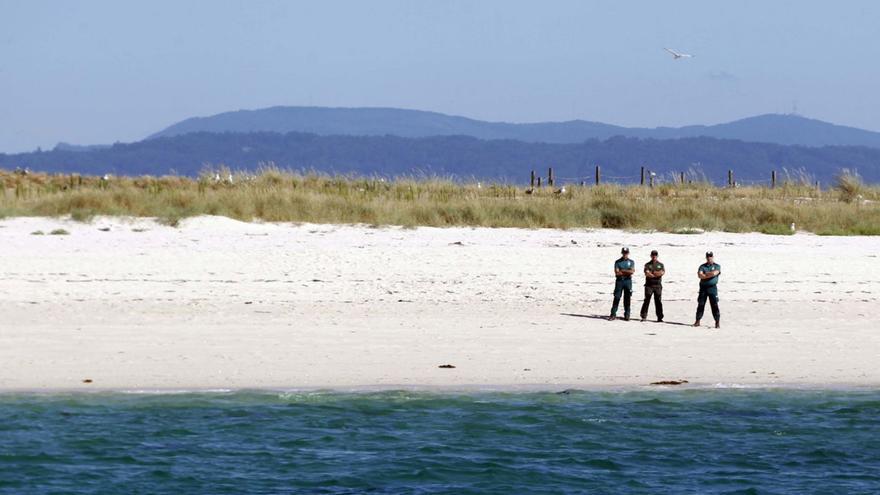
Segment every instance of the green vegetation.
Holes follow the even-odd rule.
[[[117,215],[158,218],[161,223],[174,226],[187,217],[205,214],[249,220],[416,226],[468,226],[549,228],[616,228],[691,233],[702,231],[759,232],[790,235],[792,222],[798,229],[829,235],[880,235],[880,188],[865,185],[853,173],[840,175],[836,188],[821,191],[799,182],[784,182],[774,189],[763,187],[718,188],[705,183],[663,184],[656,187],[605,185],[594,187],[566,186],[564,193],[547,187],[527,194],[524,187],[502,184],[459,184],[443,179],[385,181],[378,179],[301,175],[268,168],[256,175],[238,174],[204,174],[198,179],[174,176],[101,179],[68,175],[22,174],[0,171],[0,216],[68,216],[79,221],[87,221],[96,215]]]

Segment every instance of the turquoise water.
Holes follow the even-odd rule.
[[[44,494],[141,493],[146,494],[319,493],[781,493],[880,493],[880,392],[689,390],[684,391],[439,394],[406,392],[359,393],[280,393],[260,392],[161,394],[0,395],[0,494]]]

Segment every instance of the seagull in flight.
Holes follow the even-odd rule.
[[[683,53],[681,53],[675,50],[668,48],[664,48],[664,51],[665,50],[671,54],[672,54],[673,58],[676,60],[683,58],[692,58],[693,56],[694,55]]]

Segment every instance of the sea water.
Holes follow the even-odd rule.
[[[705,390],[620,392],[568,391],[561,393],[423,393],[406,391],[369,393],[215,392],[166,394],[0,394],[0,494],[166,493],[187,494],[282,493],[728,493],[831,494],[880,493],[880,391]]]

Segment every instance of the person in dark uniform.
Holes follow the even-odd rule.
[[[698,302],[694,326],[698,327],[704,313],[705,305],[707,299],[709,300],[713,316],[715,320],[715,328],[720,328],[720,310],[718,304],[718,298],[717,285],[721,270],[720,265],[714,262],[714,255],[711,251],[706,253],[706,262],[700,266],[697,273],[700,280]]]
[[[614,263],[615,285],[613,303],[609,320],[615,320],[621,297],[623,295],[624,311],[624,320],[628,321],[630,318],[632,285],[632,276],[634,272],[634,261],[629,258],[629,249],[625,247],[621,251],[622,257]]]
[[[645,298],[640,313],[642,322],[646,320],[652,296],[653,296],[655,305],[655,311],[658,323],[663,321],[662,291],[662,278],[665,273],[665,268],[662,262],[658,261],[658,252],[655,250],[651,250],[651,260],[644,265],[645,283]]]

